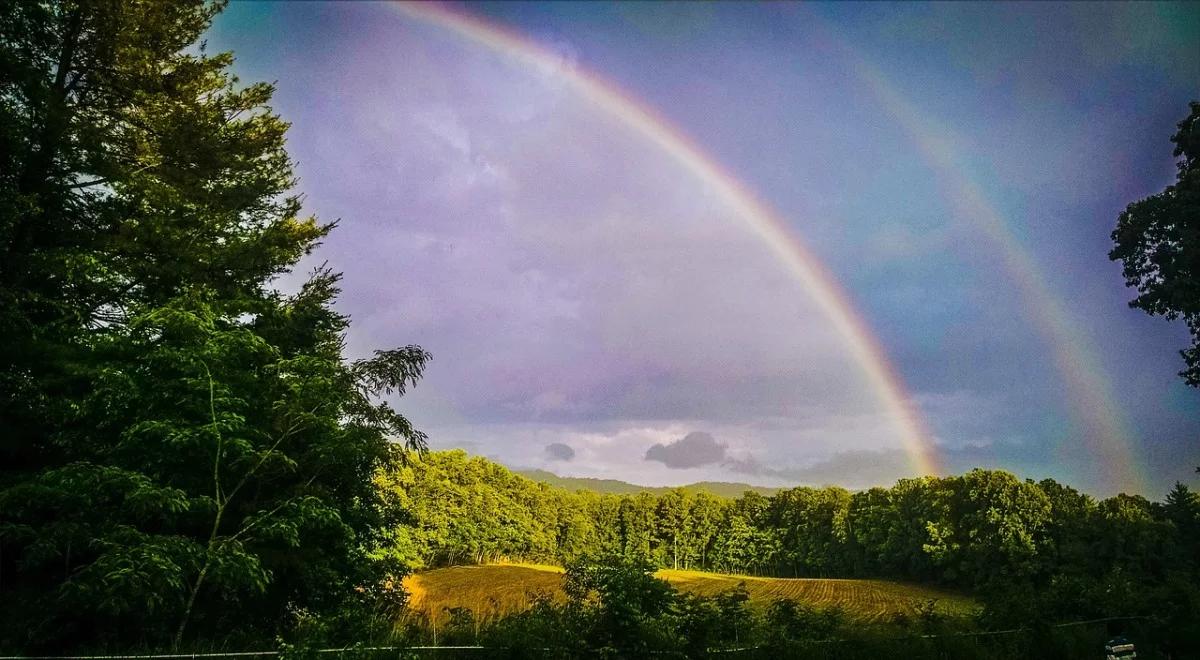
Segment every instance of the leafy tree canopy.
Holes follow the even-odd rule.
[[[1138,294],[1129,304],[1153,315],[1162,315],[1169,319],[1182,318],[1191,332],[1192,346],[1182,351],[1185,367],[1181,374],[1189,385],[1200,388],[1200,102],[1191,102],[1189,116],[1179,122],[1177,131],[1171,139],[1175,146],[1173,153],[1178,159],[1177,181],[1161,192],[1131,204],[1121,214],[1112,236],[1115,246],[1109,254],[1110,260],[1121,260],[1127,285],[1136,289]]]

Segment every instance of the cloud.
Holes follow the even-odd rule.
[[[290,145],[303,170],[307,202],[318,215],[343,219],[343,228],[325,242],[319,255],[344,271],[345,294],[338,303],[354,320],[347,353],[368,354],[374,347],[418,343],[436,355],[436,364],[405,402],[426,428],[440,423],[569,424],[578,429],[618,419],[661,429],[673,423],[712,430],[787,417],[793,426],[824,427],[820,420],[880,413],[877,401],[863,393],[862,375],[835,324],[732,207],[661,149],[557,84],[570,78],[575,55],[571,44],[553,44],[555,65],[529,69],[420,31],[416,37],[383,49],[383,42],[358,42],[355,65],[325,59],[299,73],[312,85],[326,79],[344,80],[348,115],[332,123],[321,108],[298,101],[290,108],[298,116]],[[372,11],[354,9],[370,31]],[[540,457],[546,441],[520,450]]]
[[[550,460],[559,461],[570,461],[575,458],[576,452],[572,447],[563,443],[553,443],[545,446],[545,453]]]
[[[765,464],[752,455],[725,458],[721,466],[733,473],[769,479],[789,484],[814,486],[835,485],[853,489],[892,485],[899,479],[917,476],[907,453],[900,449],[866,450],[856,449],[838,452],[805,465],[777,467]],[[947,474],[958,475],[975,468],[1008,470],[1024,478],[1052,478],[1086,488],[1097,481],[1083,479],[1039,455],[1043,449],[1020,442],[985,442],[954,447],[940,445],[936,451]]]
[[[727,445],[717,442],[710,433],[694,431],[679,439],[666,444],[656,443],[647,450],[644,460],[660,462],[672,469],[686,469],[719,463],[725,459]]]
[[[827,458],[816,461],[806,466],[777,468],[763,464],[753,457],[734,463],[725,463],[731,470],[743,474],[781,479],[789,483],[808,485],[836,485],[854,489],[875,486],[889,485],[901,478],[914,476],[909,458],[903,450],[854,450],[839,452]]]
[[[270,8],[312,37],[334,40],[326,56],[272,43],[247,76],[283,80],[274,104],[294,124],[288,138],[309,211],[343,222],[308,263],[329,262],[345,272],[339,310],[355,319],[346,344],[352,358],[379,348],[418,342],[436,356],[421,385],[398,404],[440,447],[473,444],[510,462],[655,484],[756,474],[755,482],[862,484],[911,475],[897,422],[875,394],[838,327],[730,205],[661,148],[573,91],[572,69],[588,57],[591,36],[538,28],[539,40],[557,55],[543,67],[504,57],[373,5],[297,4]],[[728,132],[691,112],[722,85],[708,68],[665,114],[722,144],[768,145],[768,168],[742,162],[751,186],[781,210],[871,321],[938,440],[950,446],[1024,439],[1021,450],[950,454],[947,468],[982,463],[1037,473],[1053,465],[1081,486],[1101,479],[1061,397],[1061,381],[1020,296],[1008,293],[987,245],[924,169],[892,157],[884,177],[853,154],[904,143],[877,121],[864,132],[860,115],[827,111],[822,99],[845,99],[840,83],[799,79],[805,122],[762,121],[766,133],[733,121]],[[989,157],[971,165],[1000,183],[995,204],[1011,213],[1073,211],[1047,237],[1093,236],[1096,208],[1111,208],[1170,173],[1121,140],[1114,167],[1151,173],[1112,189],[1054,180],[1055,163],[1127,125],[1172,126],[1177,114],[1117,107],[1078,123],[1067,106],[1050,113],[1022,113],[1020,103],[998,110],[1004,130],[978,132],[961,114],[935,104],[929,108]],[[1102,278],[1072,278],[1064,294],[1098,346],[1134,348],[1108,352],[1106,361],[1129,381],[1118,393],[1147,455],[1161,475],[1191,464],[1200,420],[1195,392],[1175,383],[1177,334],[1164,326],[1130,322],[1119,275],[1101,258]],[[795,119],[796,104],[777,103],[792,74],[765,70],[773,79],[737,106]],[[267,48],[228,21],[269,11],[248,3],[226,12],[214,34],[226,48],[249,54]],[[702,466],[680,473],[676,442],[694,428],[729,442],[722,457],[714,440]],[[1093,267],[1057,246],[1079,244],[1060,239],[1039,259],[1080,275]],[[549,444],[567,443],[578,455],[569,464],[550,456]],[[922,24],[922,43],[937,44],[936,19]],[[979,75],[1006,74],[990,52]],[[1198,61],[1192,57],[1170,71],[1188,73]],[[984,16],[971,29],[991,35]],[[1067,97],[1091,98],[1078,88]]]
[[[747,454],[744,456],[728,456],[721,464],[721,466],[733,473],[737,474],[757,476],[777,476],[776,471],[765,466],[753,455]]]

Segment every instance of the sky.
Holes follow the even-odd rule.
[[[883,485],[933,469],[955,474],[977,466],[1063,481],[1101,496],[1125,490],[1160,499],[1176,480],[1194,483],[1200,459],[1200,392],[1178,378],[1187,329],[1126,306],[1132,295],[1108,254],[1115,220],[1124,206],[1173,182],[1170,136],[1200,92],[1200,7],[1192,4],[1001,3],[505,3],[403,7],[388,3],[231,3],[206,36],[209,51],[233,50],[242,81],[276,81],[274,109],[292,124],[289,141],[307,211],[340,226],[281,288],[295,287],[306,270],[325,261],[345,274],[338,309],[352,317],[347,354],[418,343],[435,356],[421,384],[395,404],[440,448],[458,447],[517,467],[659,485],[721,479],[767,485]],[[779,229],[774,239],[757,230],[739,199],[754,198]],[[915,428],[934,463],[920,461],[904,436]],[[799,277],[789,258],[828,278],[828,284]]]

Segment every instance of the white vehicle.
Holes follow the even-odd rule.
[[[1105,646],[1105,654],[1106,660],[1125,660],[1138,657],[1135,646],[1124,637],[1118,637],[1108,641]]]

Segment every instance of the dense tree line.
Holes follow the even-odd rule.
[[[991,616],[1007,620],[1039,613],[1051,618],[1145,614],[1169,601],[1179,614],[1200,613],[1195,591],[1200,560],[1200,497],[1180,483],[1158,504],[1139,496],[1120,495],[1100,500],[1054,481],[1024,481],[1006,472],[978,469],[957,477],[901,479],[892,487],[851,492],[837,487],[787,489],[769,498],[750,491],[735,500],[677,489],[664,494],[601,495],[585,491],[570,492],[525,479],[488,460],[452,451],[430,453],[399,469],[383,472],[376,479],[404,523],[393,530],[393,560],[415,568],[503,559],[569,564],[585,557],[619,557],[656,566],[792,577],[881,577],[947,584],[989,597]]]

